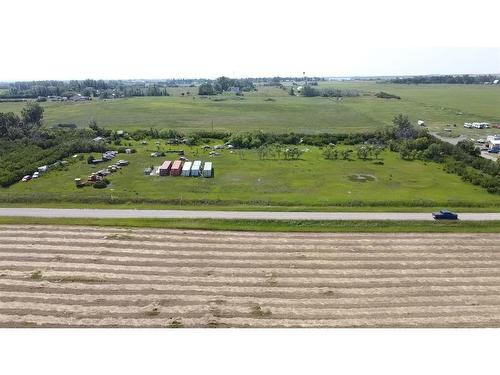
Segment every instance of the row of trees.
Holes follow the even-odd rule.
[[[151,96],[169,96],[167,88],[174,85],[167,82],[147,82],[125,81],[109,81],[88,79],[83,81],[73,80],[68,82],[62,81],[17,82],[7,84],[7,92],[1,95],[0,97],[9,99],[24,98],[35,98],[53,96],[70,97],[77,94],[89,97],[111,98],[116,97]]]
[[[339,159],[346,160],[350,159],[350,155],[354,152],[352,149],[348,149],[344,148],[340,149],[333,144],[323,148],[322,153],[326,160],[335,160]],[[359,160],[365,160],[373,158],[378,159],[379,155],[384,150],[383,146],[366,144],[361,144],[356,149],[356,153]]]
[[[315,97],[319,96],[326,97],[356,97],[360,95],[359,91],[355,90],[351,90],[331,88],[325,88],[321,89],[314,87],[311,85],[306,85],[302,87],[301,94],[306,97]]]
[[[500,79],[500,77],[495,75],[473,75],[475,76],[467,75],[432,75],[430,76],[402,77],[389,80],[389,82],[393,83],[402,84],[476,84],[491,83],[496,80]]]
[[[299,159],[304,152],[304,151],[295,146],[286,146],[278,143],[274,143],[276,144],[263,145],[257,148],[257,153],[260,160],[271,158],[274,159],[295,160]]]

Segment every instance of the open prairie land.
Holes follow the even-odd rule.
[[[333,234],[228,232],[148,229],[128,229],[89,227],[0,225],[0,326],[5,327],[500,327],[500,261],[499,234],[413,234],[409,233],[391,234],[342,233]]]
[[[336,133],[363,132],[381,128],[391,123],[392,118],[399,113],[407,114],[412,121],[424,119],[432,131],[441,131],[451,125],[453,131],[476,136],[477,132],[463,128],[463,122],[477,121],[500,122],[500,87],[479,85],[415,85],[381,84],[374,82],[329,82],[321,83],[320,87],[331,87],[360,90],[360,97],[345,98],[340,102],[330,98],[289,97],[286,90],[260,86],[257,92],[249,93],[242,97],[225,95],[212,98],[201,98],[196,95],[197,88],[173,89],[171,97],[141,97],[113,100],[98,100],[82,103],[43,103],[45,110],[45,124],[49,126],[59,123],[75,123],[80,126],[86,126],[91,119],[96,120],[99,125],[116,129],[159,128],[174,128],[186,132],[194,130],[218,130],[239,131],[262,130],[268,132],[332,132]],[[0,103],[0,112],[19,112],[25,103]],[[380,99],[373,95],[380,91],[384,91],[401,96],[402,100]],[[190,96],[181,96],[180,92],[190,91]]]

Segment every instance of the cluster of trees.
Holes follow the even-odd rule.
[[[41,127],[43,119],[43,108],[36,103],[28,103],[19,116],[13,113],[0,113],[0,186],[7,187],[18,181],[25,175],[33,173],[40,165],[49,165],[76,153],[99,152],[105,151],[103,145],[91,141],[97,135],[93,129],[74,129],[68,128],[67,130],[56,128],[48,129]]]
[[[392,94],[390,94],[386,92],[381,91],[381,92],[376,93],[375,96],[379,98],[386,99],[396,99],[400,100],[401,98],[402,97]]]
[[[493,193],[500,194],[500,164],[484,158],[480,157],[480,151],[472,141],[462,141],[455,145],[450,144],[437,139],[432,136],[425,130],[410,129],[411,125],[406,116],[398,115],[394,120],[394,128],[388,134],[390,135],[389,144],[391,151],[399,152],[401,158],[405,160],[412,160],[416,159],[432,161],[444,164],[444,169],[451,173],[458,174],[463,180],[486,188],[488,192]]]
[[[271,158],[274,159],[279,159],[283,157],[284,160],[296,160],[300,158],[304,151],[295,146],[286,146],[278,143],[270,144],[269,145],[265,144],[257,148],[257,153],[260,160]]]
[[[476,84],[491,83],[495,80],[499,79],[499,76],[491,75],[473,75],[475,76],[467,75],[432,75],[430,76],[402,77],[389,80],[389,82],[393,83],[402,84]]]
[[[336,145],[331,144],[324,148],[322,153],[326,160],[335,160],[339,159],[344,160],[348,160],[350,157],[351,152],[352,154],[352,150],[348,149],[339,149],[334,146]]]
[[[344,148],[338,149],[333,143],[323,148],[322,153],[326,160],[332,160],[338,160],[336,159],[348,160],[353,152],[353,150]],[[373,158],[377,159],[384,148],[383,146],[368,144],[361,144],[356,149],[356,153],[359,160],[365,160]]]
[[[11,112],[7,113],[0,113],[0,138],[14,140],[16,139],[30,137],[36,134],[42,123],[44,109],[37,103],[29,102],[22,110],[21,117]]]
[[[255,87],[251,79],[233,79],[223,76],[218,78],[214,81],[207,81],[199,86],[198,91],[198,95],[214,95],[229,91],[230,87],[237,87],[241,91],[247,92],[250,91],[254,91]]]
[[[306,97],[315,97],[319,96],[326,97],[355,97],[360,95],[358,90],[350,90],[331,88],[327,88],[321,89],[314,87],[311,85],[305,85],[302,89],[301,94]]]

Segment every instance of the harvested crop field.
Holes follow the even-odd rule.
[[[269,233],[105,228],[74,226],[22,226],[0,225],[0,327],[401,327],[500,327],[500,234],[365,234]]]

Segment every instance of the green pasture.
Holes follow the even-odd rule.
[[[399,113],[407,114],[412,121],[424,120],[431,131],[441,131],[445,128],[452,128],[454,133],[467,135],[473,137],[485,136],[495,130],[471,130],[463,128],[463,123],[473,121],[500,122],[500,87],[480,85],[401,85],[354,81],[350,82],[324,82],[319,86],[361,90],[362,96],[345,99],[341,101],[322,97],[309,98],[289,96],[286,90],[270,87],[258,86],[258,91],[239,97],[232,95],[222,95],[211,98],[202,98],[196,95],[197,89],[192,87],[172,88],[170,97],[142,97],[111,100],[96,100],[82,103],[42,103],[45,109],[45,124],[49,126],[59,123],[75,123],[80,126],[86,126],[91,119],[97,120],[98,125],[117,129],[158,128],[174,128],[186,132],[194,130],[227,130],[235,132],[241,131],[260,130],[268,132],[362,132],[377,129],[391,123],[392,118]],[[24,103],[0,103],[0,112],[20,112]],[[402,100],[380,99],[372,94],[383,91],[402,96]]]
[[[144,176],[143,171],[146,167],[160,165],[165,159],[172,160],[177,158],[176,154],[161,158],[153,158],[149,154],[158,149],[154,141],[150,140],[147,145],[132,144],[139,151],[135,154],[121,154],[114,160],[125,159],[130,161],[130,165],[109,176],[111,183],[106,189],[96,189],[92,187],[75,188],[74,178],[84,178],[94,171],[106,167],[109,163],[92,166],[75,158],[65,169],[51,171],[36,180],[17,183],[9,188],[0,189],[0,202],[34,205],[48,203],[68,203],[95,206],[110,203],[140,207],[147,205],[158,207],[236,207],[240,206],[265,207],[307,207],[312,210],[321,210],[337,207],[474,207],[495,211],[500,207],[500,197],[487,193],[484,189],[462,181],[458,176],[444,172],[441,165],[419,161],[402,161],[396,153],[384,151],[377,160],[358,160],[354,152],[351,160],[324,160],[319,148],[303,146],[304,153],[299,160],[260,160],[255,150],[244,150],[242,155],[237,151],[222,150],[219,156],[211,157],[199,147],[175,146],[176,150],[182,148],[190,160],[213,161],[215,170],[215,178],[173,177],[160,177]],[[173,147],[163,144],[158,148],[165,151]]]

